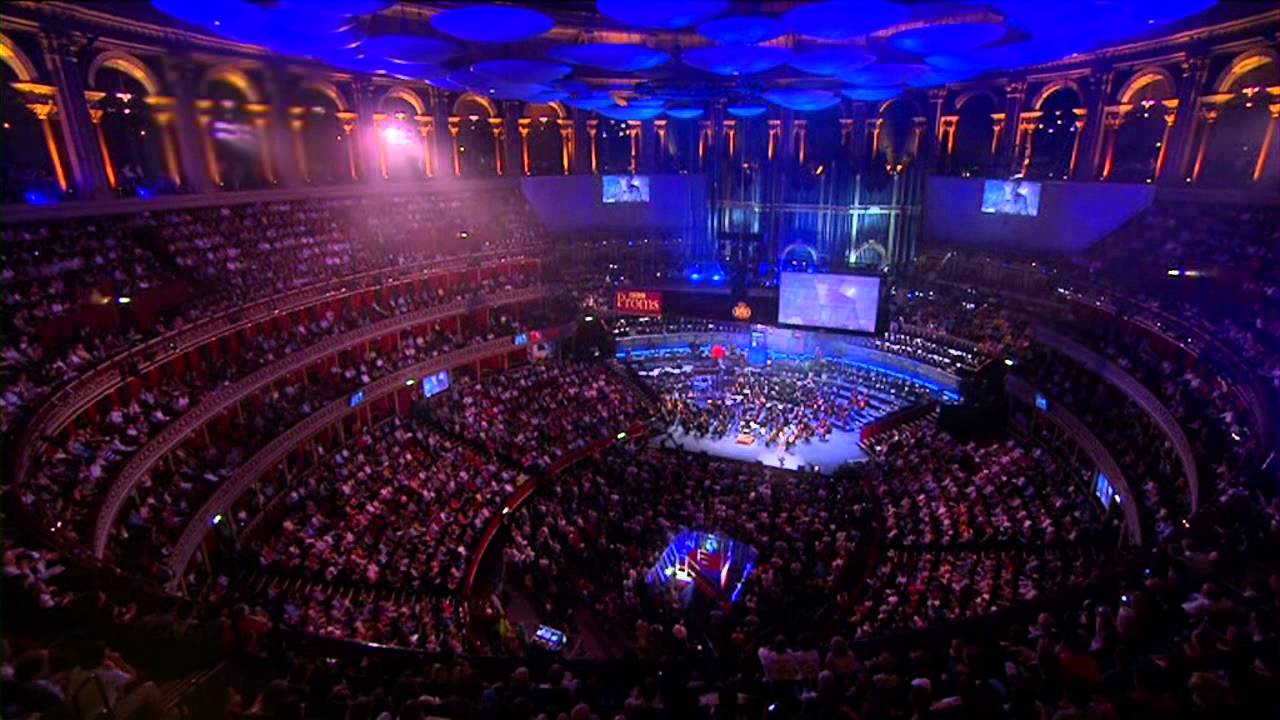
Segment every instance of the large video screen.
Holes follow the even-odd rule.
[[[868,275],[850,275],[795,272],[781,272],[778,320],[780,324],[808,326],[871,333],[876,331],[881,278]]]
[[[650,202],[650,195],[649,178],[645,176],[621,175],[604,175],[603,180],[603,194],[602,199],[605,204],[623,203]]]
[[[990,214],[1005,214],[1025,216],[1037,216],[1040,202],[1041,183],[1019,180],[985,180],[980,212]]]

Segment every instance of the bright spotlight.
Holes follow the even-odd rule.
[[[410,143],[410,138],[408,132],[400,126],[389,126],[382,130],[383,139],[389,145],[406,145]]]

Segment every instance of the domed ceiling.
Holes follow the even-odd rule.
[[[816,112],[837,104],[841,97],[864,100],[890,99],[904,90],[969,80],[986,73],[1043,64],[1142,36],[1208,9],[1216,0],[1005,0],[938,2],[879,0],[819,0],[815,2],[702,0],[560,0],[556,2],[492,2],[351,0],[151,0],[155,9],[214,34],[347,71],[384,75],[426,83],[451,91],[474,91],[497,99],[542,102],[556,100],[618,119],[696,118],[713,102],[723,102],[745,118],[772,104],[798,112]]]

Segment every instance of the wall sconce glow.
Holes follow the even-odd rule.
[[[117,303],[122,305],[131,304],[131,297],[127,296],[121,296],[117,298]]]

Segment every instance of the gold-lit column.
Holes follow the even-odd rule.
[[[912,146],[910,154],[910,158],[919,157],[921,144],[928,125],[928,117],[917,116],[913,118],[913,125]]]
[[[1116,145],[1119,132],[1124,120],[1124,113],[1117,108],[1108,109],[1104,122],[1104,135],[1103,168],[1099,179],[1107,180],[1112,172]]]
[[[562,151],[561,154],[563,175],[570,175],[572,164],[574,157],[574,126],[572,118],[559,118],[557,121],[561,138]]]
[[[1161,176],[1167,158],[1172,132],[1176,122],[1179,100],[1175,98],[1162,101],[1164,107],[1163,116],[1165,126],[1160,143],[1160,147],[1152,180],[1153,181]]]
[[[91,123],[94,125],[96,138],[103,157],[104,167],[108,184],[111,189],[117,189],[117,179],[102,126],[104,112],[101,108],[90,107],[88,111]]]
[[[667,130],[668,120],[664,118],[659,118],[654,120],[654,126],[657,139],[657,143],[655,163],[657,164],[656,171],[660,172],[667,167],[668,154],[667,139]]]
[[[200,127],[207,168],[210,177],[216,185],[222,186],[223,182],[211,133],[212,116],[211,111],[215,101],[209,99],[197,99],[195,103],[197,110],[197,122]]]
[[[599,120],[596,118],[590,118],[587,123],[590,146],[590,153],[591,169],[593,174],[598,174],[598,162],[597,139]]]
[[[1015,144],[1015,153],[1020,146],[1023,154],[1021,165],[1021,174],[1025,175],[1029,170],[1033,156],[1035,131],[1038,129],[1043,112],[1038,111],[1021,112]]]
[[[435,154],[433,150],[434,128],[434,116],[424,114],[414,116],[421,139],[421,147],[424,175],[427,179],[435,176]]]
[[[257,133],[261,158],[261,165],[264,176],[268,181],[274,184],[277,182],[269,133],[269,119],[268,114],[270,110],[269,105],[258,103],[250,103],[245,105],[245,110],[252,115],[252,121]]]
[[[521,140],[521,153],[523,174],[527,176],[531,174],[531,166],[529,144],[529,135],[531,131],[532,118],[522,117],[517,120],[517,127]]]
[[[288,108],[290,130],[293,138],[294,149],[299,172],[304,181],[310,183],[311,179],[309,171],[309,165],[306,151],[304,133],[306,108],[296,106]]]
[[[32,102],[27,104],[28,109],[36,116],[40,123],[46,144],[60,189],[65,193],[69,187],[65,170],[59,152],[51,120],[56,111],[56,104],[52,99],[42,102]]]
[[[1203,169],[1203,165],[1212,136],[1215,124],[1219,117],[1221,112],[1218,107],[1209,106],[1201,108],[1204,122],[1191,178],[1192,182],[1198,182]]]
[[[388,117],[386,113],[380,112],[375,112],[372,117],[373,119],[373,135],[379,163],[379,171],[381,176],[385,179],[389,179],[389,171],[385,143],[382,132],[382,124]]]
[[[448,128],[452,139],[453,159],[453,166],[455,177],[462,177],[462,171],[459,140],[460,126],[461,117],[457,116],[450,116],[448,119]]]
[[[630,154],[629,171],[633,174],[639,171],[639,159],[641,140],[642,121],[636,120],[627,120],[629,143],[630,141]]]
[[[501,117],[487,118],[494,140],[495,156],[496,162],[495,166],[497,175],[501,176],[504,175],[503,121]]]
[[[792,124],[792,136],[794,145],[795,155],[799,164],[803,165],[806,157],[807,137],[807,120],[802,119],[795,119]]]
[[[1075,116],[1074,124],[1075,132],[1067,175],[1067,179],[1074,178],[1082,139],[1086,125],[1087,113],[1087,109],[1081,108],[1074,108],[1073,112]]]
[[[1269,156],[1274,143],[1278,125],[1280,125],[1280,103],[1270,103],[1268,107],[1270,117],[1253,174],[1252,179],[1255,183],[1261,179],[1266,170]]]
[[[350,177],[353,181],[358,179],[358,175],[356,155],[356,141],[354,137],[354,132],[358,115],[354,112],[342,111],[335,114],[340,121],[344,135],[342,140],[346,145]]]
[[[152,109],[152,116],[159,129],[158,133],[160,137],[167,175],[175,187],[182,185],[180,168],[176,145],[176,129],[174,125],[175,114],[174,110],[175,102],[173,98],[161,96],[149,96],[143,99]]]
[[[727,142],[728,155],[731,160],[736,156],[736,145],[737,121],[731,118],[723,120],[723,126],[725,135]]]
[[[884,121],[883,118],[875,118],[866,120],[866,128],[869,141],[869,151],[868,158],[874,160],[878,154],[880,136]]]
[[[704,164],[707,153],[712,142],[714,132],[712,120],[702,120],[699,125],[700,129],[699,140],[699,161],[700,165]]]
[[[854,136],[854,118],[839,118],[840,136],[840,141],[841,147],[848,149],[852,144]]]
[[[1004,128],[1006,118],[1006,114],[1002,113],[991,113],[993,133],[991,148],[991,154],[994,159],[999,148],[1000,138]]]
[[[767,159],[772,160],[777,156],[778,148],[781,138],[781,119],[770,119],[767,122],[768,132]]]

